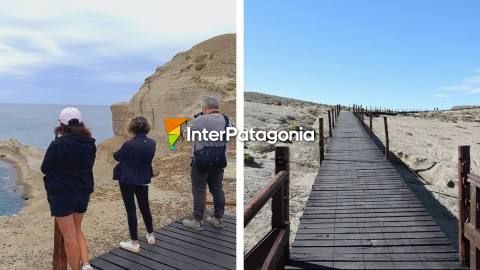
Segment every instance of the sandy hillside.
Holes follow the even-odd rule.
[[[158,148],[154,162],[154,170],[155,176],[150,187],[150,200],[155,229],[191,213],[192,201],[189,165],[190,161],[191,147],[189,143],[179,141],[175,152],[166,150],[167,142],[163,129],[163,117],[189,116],[201,109],[199,105],[203,95],[217,96],[222,102],[222,109],[235,122],[235,34],[216,37],[194,46],[191,50],[177,54],[170,62],[159,68],[146,81],[130,102],[112,105],[112,116],[115,136],[98,146],[97,158],[94,170],[95,182],[95,190],[91,197],[89,208],[84,220],[83,225],[90,250],[90,256],[94,257],[118,246],[120,241],[129,237],[126,215],[117,182],[111,179],[114,162],[111,155],[128,138],[124,129],[126,120],[135,115],[145,115],[153,124],[154,128],[151,135],[157,140]],[[50,215],[39,167],[44,153],[33,147],[22,146],[15,141],[0,142],[0,157],[14,162],[19,169],[19,184],[25,184],[28,191],[26,205],[16,217],[0,217],[0,269],[31,269],[42,270],[51,269],[51,263],[53,247],[53,219]],[[229,164],[226,170],[224,185],[227,201],[235,201],[235,143],[230,143]],[[139,212],[139,236],[146,234]],[[190,105],[186,107],[179,103],[178,91]],[[227,207],[227,214],[234,215],[235,208]],[[163,110],[168,107],[169,112]]]
[[[327,122],[327,106],[303,101],[273,96],[258,93],[246,92],[245,97],[245,129],[258,128],[264,130],[292,130],[302,126],[305,130],[313,128],[318,132],[318,117],[323,117]],[[302,214],[315,177],[319,167],[319,155],[318,142],[293,142],[290,146],[290,218],[292,231],[290,240],[293,241]],[[274,146],[264,142],[246,142],[245,154],[254,158],[255,164],[245,164],[245,204],[257,193],[274,174]],[[270,204],[267,204],[245,229],[245,251],[247,251],[271,229],[271,211]],[[325,137],[328,137],[328,129],[325,124]]]
[[[390,140],[390,150],[394,153],[423,178],[425,187],[433,193],[434,197],[444,205],[453,215],[457,216],[456,200],[457,196],[457,145],[471,145],[471,168],[474,173],[480,173],[480,109],[474,109],[460,109],[444,111],[412,114],[393,116],[388,116],[388,124]],[[373,123],[374,131],[383,142],[385,140],[383,118],[374,118]],[[451,181],[456,185],[451,187],[447,185]],[[366,124],[369,120],[365,119]]]

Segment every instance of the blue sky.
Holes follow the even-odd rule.
[[[47,0],[39,1],[17,0],[0,0],[0,103],[86,104],[91,105],[108,105],[120,101],[128,101],[143,83],[144,79],[177,53],[188,49],[197,43],[220,34],[235,32],[235,0],[180,0],[176,1],[164,0],[139,0],[135,1],[123,0]]]
[[[303,0],[299,1],[245,0],[245,86],[247,91],[254,91],[331,104],[339,103],[348,104],[352,103],[388,106],[394,108],[447,108],[454,105],[480,104],[480,5],[480,1],[421,0]]]

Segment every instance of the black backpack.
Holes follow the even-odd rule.
[[[205,147],[199,150],[194,150],[194,156],[193,163],[194,167],[201,171],[206,171],[210,169],[224,169],[227,165],[226,150],[226,146],[208,146],[210,147]],[[229,124],[229,120],[226,115],[222,114],[225,120],[225,126],[224,130],[226,130]],[[226,134],[224,134],[223,141],[227,142],[226,141]]]

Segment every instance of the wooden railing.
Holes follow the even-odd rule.
[[[470,173],[470,146],[463,145],[458,147],[458,210],[459,214],[458,223],[458,228],[459,258],[462,265],[470,266],[470,269],[480,269],[480,237],[479,208],[480,176]]]
[[[335,121],[338,117],[340,113],[341,109],[341,105],[339,104],[335,105],[333,109],[329,109],[327,112],[328,118],[329,138],[333,137],[333,129]],[[325,147],[324,126],[324,120],[321,116],[321,118],[319,118],[319,131],[318,133],[319,137],[318,142],[319,140],[319,147],[320,163],[324,160],[325,152]],[[332,114],[338,116],[332,119]]]
[[[272,213],[271,230],[244,256],[244,269],[260,269],[264,270],[269,269],[282,269],[289,262],[289,240],[290,232],[289,209],[289,148],[284,146],[277,146],[275,149],[275,174],[271,180],[245,205],[244,216],[244,226],[245,228],[269,200],[272,199],[271,207]],[[341,105],[338,104],[333,106],[327,111],[328,117],[329,137],[333,136],[332,132],[336,121],[341,111]],[[323,161],[325,153],[325,143],[323,122],[323,118],[319,118],[319,139],[320,163]]]
[[[353,110],[354,114],[359,120],[362,125],[368,132],[370,137],[373,137],[373,120],[372,120],[374,113],[354,107],[355,109]],[[387,117],[383,117],[384,122],[385,136],[385,143],[383,144],[384,148],[385,158],[390,160],[389,139],[388,124]],[[365,125],[364,118],[365,116],[369,117],[369,126]]]
[[[275,150],[275,176],[245,205],[244,216],[244,226],[245,228],[267,202],[272,198],[271,205],[272,217],[271,224],[272,228],[267,235],[250,250],[246,255],[244,259],[244,269],[260,269],[264,270],[269,269],[282,269],[288,263],[289,253],[289,238],[290,232],[289,209],[289,148],[284,146],[277,146]]]
[[[348,106],[348,110],[359,113],[359,112],[364,113],[371,113],[375,114],[392,115],[410,113],[425,113],[430,112],[441,111],[437,108],[431,109],[393,109],[385,107],[377,106],[366,106],[355,104],[351,105],[353,106]]]

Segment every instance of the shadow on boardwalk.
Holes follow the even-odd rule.
[[[458,250],[458,219],[442,204],[433,196],[432,192],[427,189],[423,181],[419,179],[418,175],[414,173],[412,169],[407,166],[402,160],[393,153],[390,152],[390,161],[401,177],[431,215],[451,242],[454,248]],[[384,152],[384,146],[381,140],[374,134],[372,134],[372,141]]]

